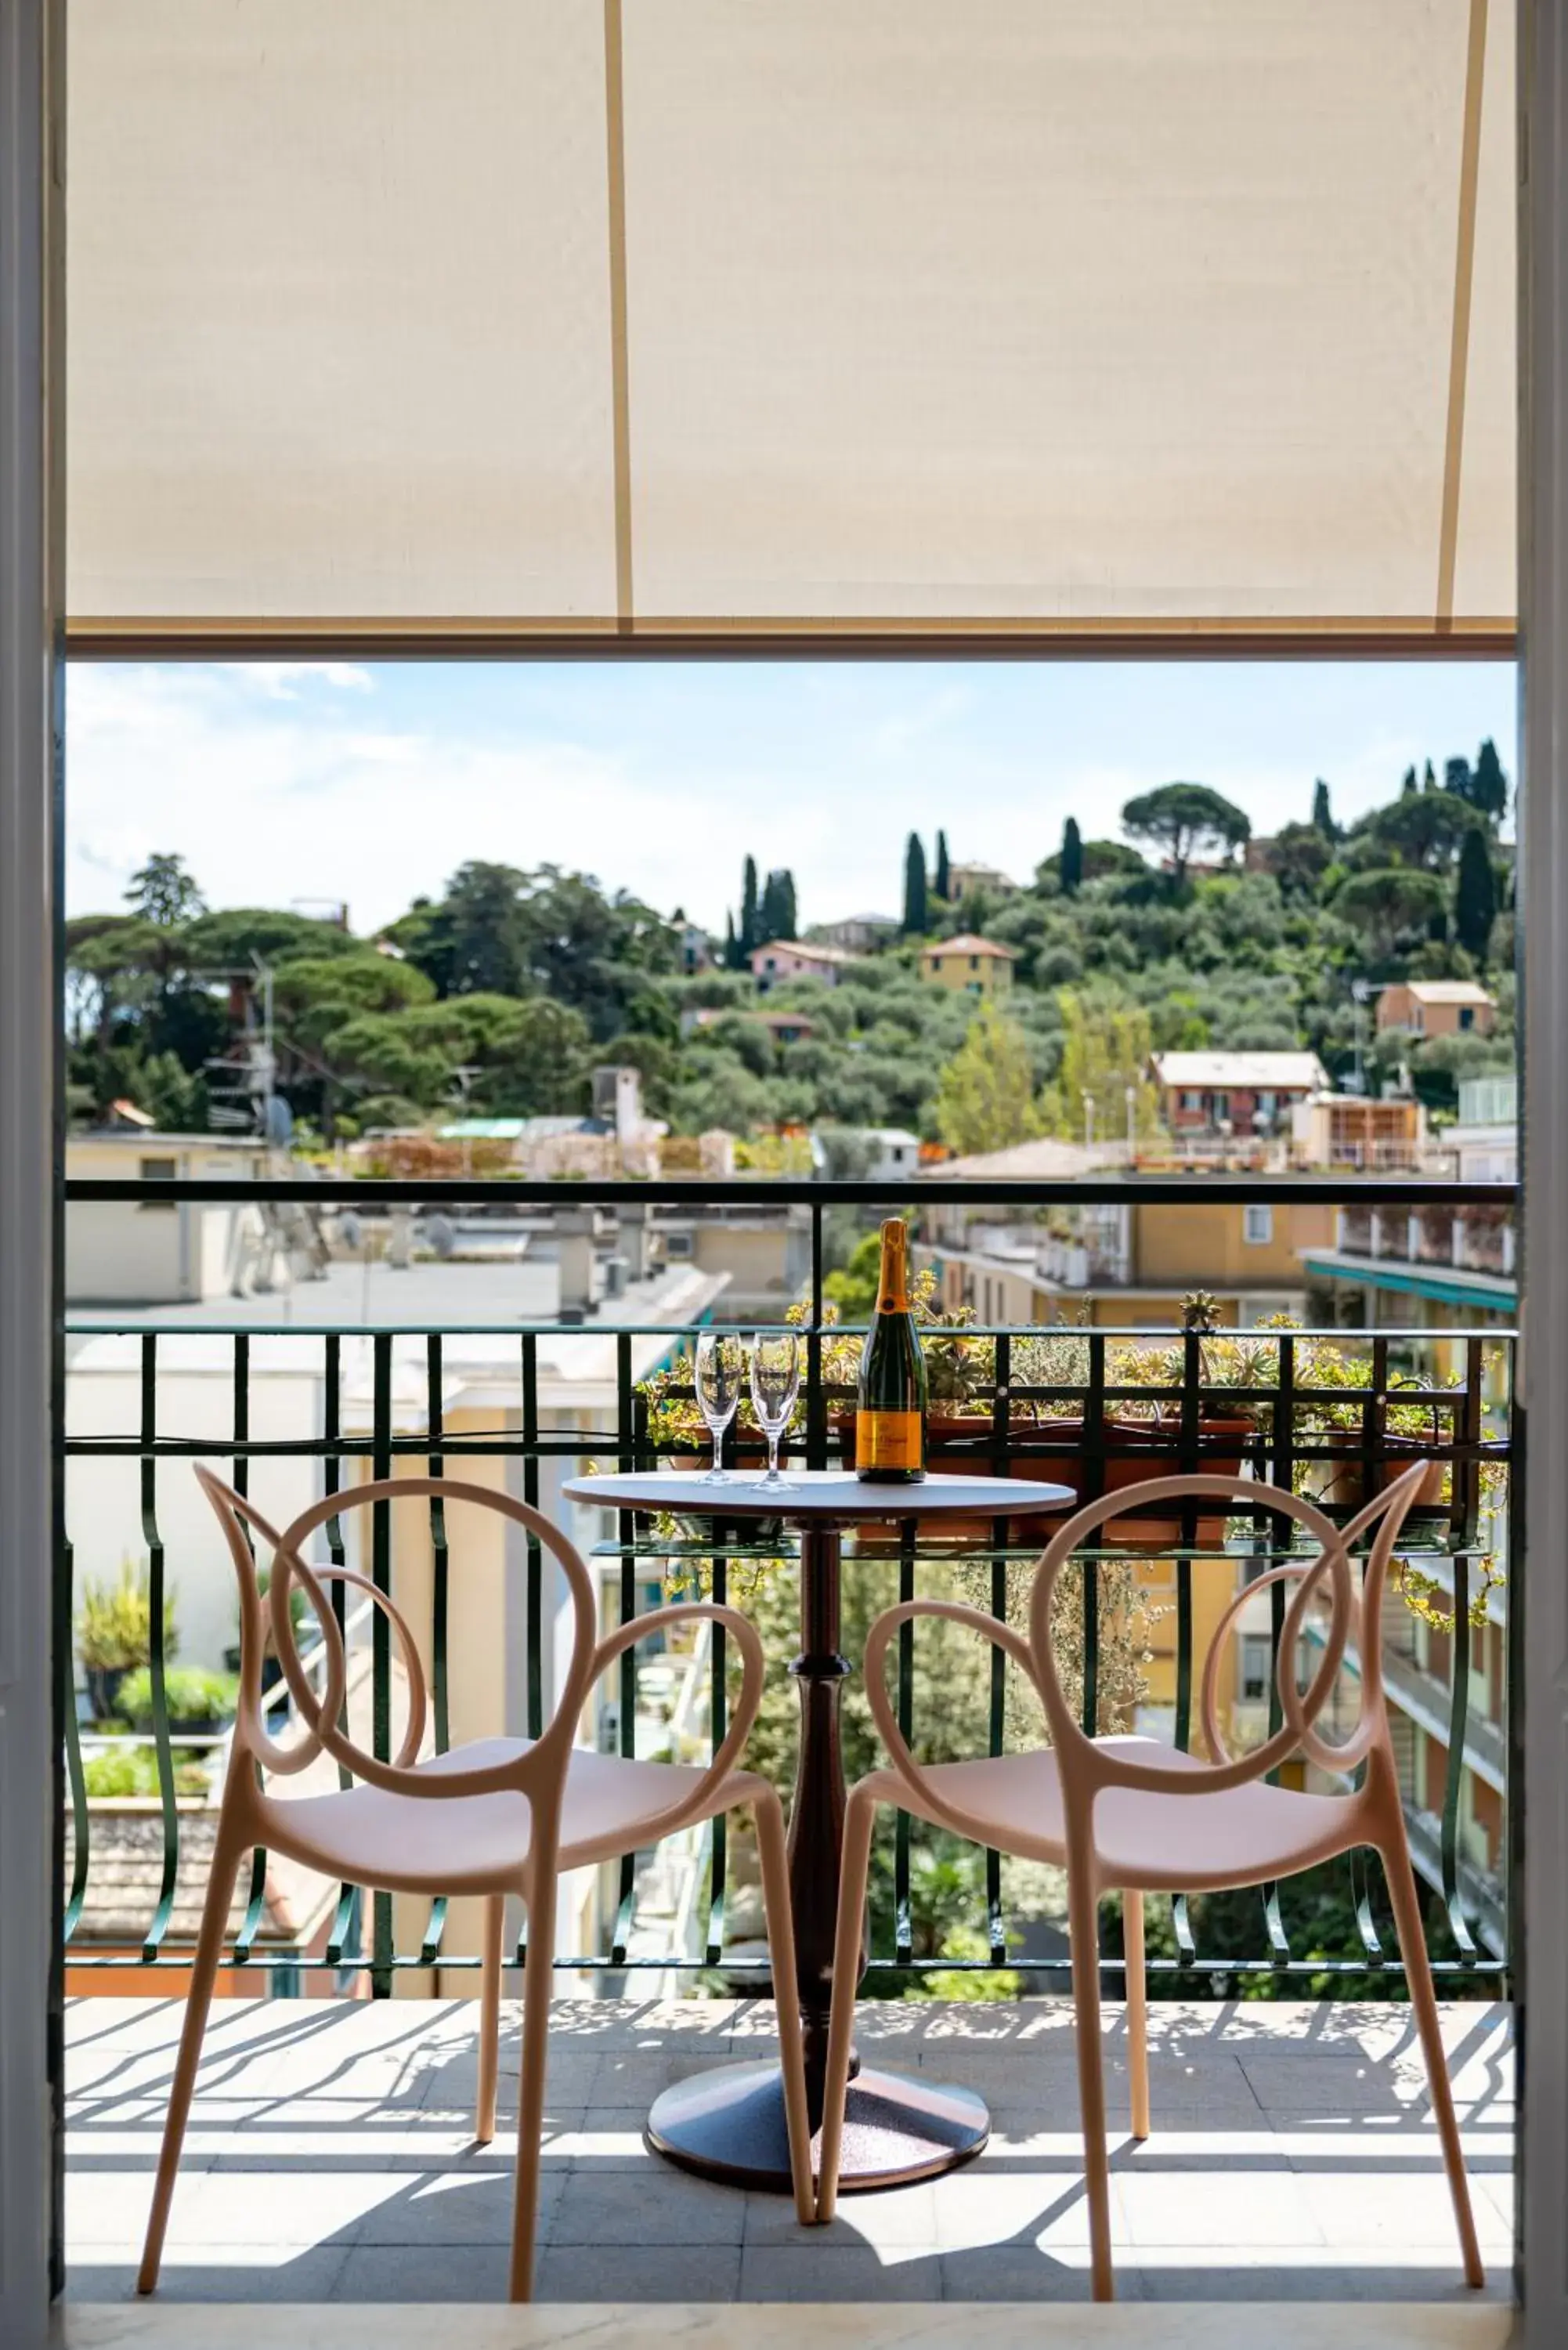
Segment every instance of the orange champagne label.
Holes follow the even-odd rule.
[[[856,1419],[857,1469],[919,1470],[923,1467],[921,1415],[919,1410],[902,1411],[858,1410]]]

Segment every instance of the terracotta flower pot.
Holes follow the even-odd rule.
[[[1085,1422],[1081,1417],[1039,1419],[1019,1416],[1009,1422],[1007,1477],[1060,1484],[1070,1487],[1073,1499],[1062,1505],[1061,1515],[1076,1507],[1088,1489]],[[1115,1492],[1155,1477],[1179,1473],[1182,1466],[1176,1432],[1170,1426],[1111,1415],[1106,1421],[1106,1439],[1120,1449],[1104,1459],[1104,1491]],[[946,1475],[996,1476],[990,1416],[931,1413],[927,1421],[927,1467]],[[1206,1417],[1199,1422],[1199,1468],[1210,1473],[1237,1475],[1257,1424],[1251,1417]],[[1108,1542],[1178,1542],[1181,1532],[1179,1519],[1132,1517],[1109,1521],[1102,1534]],[[929,1531],[981,1543],[991,1539],[992,1520],[978,1513],[973,1519],[944,1516]],[[1048,1532],[1057,1513],[1010,1522],[1008,1542],[1023,1545]],[[1199,1545],[1216,1548],[1223,1537],[1225,1513],[1199,1516],[1196,1532]],[[854,1465],[854,1416],[836,1417],[833,1428],[845,1465]]]
[[[1249,1446],[1257,1436],[1257,1421],[1251,1414],[1205,1415],[1199,1419],[1197,1458],[1189,1463],[1184,1461],[1178,1430],[1174,1425],[1111,1415],[1106,1434],[1121,1449],[1106,1461],[1106,1490],[1112,1492],[1154,1478],[1175,1476],[1187,1471],[1231,1478],[1240,1476]],[[1111,1542],[1179,1543],[1182,1534],[1181,1520],[1136,1516],[1110,1521],[1103,1531]],[[1198,1547],[1216,1549],[1223,1543],[1226,1522],[1234,1512],[1223,1509],[1197,1515],[1194,1531]]]
[[[1386,1434],[1382,1440],[1386,1457],[1371,1463],[1371,1493],[1359,1434],[1352,1430],[1334,1430],[1311,1440],[1324,1448],[1310,1466],[1322,1482],[1316,1495],[1323,1506],[1355,1513],[1373,1493],[1381,1492],[1429,1451],[1426,1439]],[[1424,1511],[1442,1506],[1444,1479],[1450,1463],[1443,1459],[1431,1459],[1417,1492],[1414,1508]]]

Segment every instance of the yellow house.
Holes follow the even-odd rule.
[[[1011,949],[970,933],[935,942],[921,951],[920,967],[922,977],[952,990],[990,996],[1003,994],[1012,986],[1016,956]]]
[[[1178,1204],[1139,1203],[1132,1207],[1134,1279],[1140,1289],[1182,1293],[1198,1287],[1222,1294],[1269,1291],[1299,1293],[1304,1285],[1300,1253],[1307,1246],[1322,1246],[1333,1229],[1333,1210],[1320,1205],[1273,1206],[1226,1201],[1206,1201],[1195,1186],[1195,1196]]]
[[[1212,1295],[1220,1325],[1243,1327],[1274,1313],[1303,1314],[1306,1288],[1301,1252],[1332,1243],[1334,1210],[1314,1205],[1280,1207],[1207,1199],[1196,1181],[1190,1197],[1177,1204],[1137,1201],[1076,1211],[1067,1235],[1037,1229],[1023,1235],[940,1200],[936,1183],[914,1256],[935,1270],[943,1310],[971,1309],[981,1325],[1025,1326],[1082,1318],[1090,1325],[1134,1329],[1179,1326],[1183,1295],[1199,1288]]]
[[[1177,1563],[1171,1558],[1152,1558],[1136,1563],[1135,1581],[1142,1619],[1137,1627],[1144,1643],[1147,1695],[1137,1710],[1136,1728],[1173,1742],[1177,1731],[1179,1663]],[[1206,1659],[1225,1611],[1235,1596],[1244,1566],[1237,1558],[1212,1554],[1192,1558],[1190,1578],[1192,1690],[1196,1691]],[[1256,1636],[1232,1630],[1220,1652],[1217,1667],[1216,1713],[1228,1746],[1233,1751],[1255,1742],[1256,1725],[1247,1719],[1245,1699],[1255,1685],[1256,1650],[1246,1644]],[[1190,1705],[1189,1743],[1198,1752],[1207,1752],[1195,1696]],[[1266,1624],[1268,1600],[1262,1602]]]

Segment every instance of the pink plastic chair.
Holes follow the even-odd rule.
[[[831,2220],[836,2203],[861,1927],[875,1810],[888,1803],[981,1844],[1066,1867],[1080,2092],[1095,2298],[1114,2294],[1099,2004],[1097,1900],[1109,1888],[1124,1892],[1132,2131],[1137,2140],[1149,2134],[1142,1896],[1147,1891],[1196,1892],[1274,1880],[1361,1846],[1377,1849],[1385,1868],[1451,2192],[1467,2283],[1484,2282],[1399,1794],[1382,1679],[1380,1617],[1386,1568],[1401,1525],[1428,1471],[1418,1463],[1339,1530],[1314,1505],[1282,1490],[1219,1474],[1158,1478],[1090,1502],[1064,1524],[1046,1549],[1033,1589],[1029,1641],[976,1608],[935,1599],[906,1602],[879,1616],[866,1644],[867,1694],[892,1764],[864,1778],[848,1796],[820,2161],[818,2220]],[[1321,1545],[1316,1557],[1275,1566],[1246,1586],[1221,1617],[1205,1662],[1200,1696],[1209,1762],[1137,1736],[1087,1737],[1066,1701],[1055,1671],[1051,1636],[1052,1599],[1060,1571],[1075,1549],[1111,1518],[1151,1503],[1192,1500],[1263,1504],[1295,1520]],[[1035,1685],[1054,1742],[1028,1753],[934,1766],[919,1765],[900,1733],[883,1675],[888,1643],[902,1622],[925,1614],[964,1623],[999,1645]],[[1246,1756],[1229,1758],[1216,1715],[1217,1672],[1237,1612],[1261,1591],[1289,1578],[1299,1582],[1286,1617],[1277,1671],[1282,1728]],[[1329,1744],[1314,1726],[1354,1637],[1363,1699],[1356,1730],[1340,1745]],[[1265,1783],[1265,1774],[1295,1753],[1334,1774],[1366,1764],[1364,1784],[1346,1795],[1298,1792]],[[1304,1696],[1296,1688],[1296,1659],[1308,1609],[1321,1595],[1330,1602],[1321,1659]],[[1376,1525],[1359,1592],[1349,1546]]]
[[[581,1555],[544,1515],[499,1491],[458,1480],[410,1477],[368,1483],[317,1502],[279,1535],[251,1503],[201,1467],[195,1472],[220,1518],[239,1578],[242,1663],[234,1733],[139,2281],[140,2293],[153,2291],[235,1877],[243,1854],[258,1844],[333,1877],[395,1892],[486,1895],[475,2137],[485,2143],[494,2136],[504,1898],[520,1894],[528,1912],[510,2296],[531,2297],[557,1874],[612,1858],[743,1803],[754,1807],[779,2023],[794,2191],[803,2222],[815,2213],[782,1804],[767,1781],[735,1768],[763,1693],[763,1655],[755,1629],[726,1607],[692,1603],[655,1609],[597,1640],[594,1587]],[[537,1742],[491,1737],[420,1760],[427,1713],[425,1679],[410,1627],[394,1603],[366,1576],[348,1568],[306,1566],[299,1547],[320,1524],[349,1509],[427,1496],[494,1511],[533,1534],[560,1565],[570,1590],[576,1627],[572,1658],[553,1720]],[[628,1645],[674,1625],[705,1619],[724,1626],[742,1659],[742,1683],[722,1748],[705,1768],[625,1760],[573,1745],[581,1709],[601,1672]],[[338,1728],[348,1679],[343,1638],[322,1587],[333,1580],[362,1591],[391,1619],[407,1679],[410,1719],[395,1762],[377,1761]],[[263,1723],[260,1671],[268,1627],[305,1735],[285,1745],[273,1741]],[[289,1598],[295,1576],[309,1596],[325,1642],[325,1689],[318,1699],[303,1668],[291,1629]],[[362,1783],[338,1793],[279,1800],[262,1781],[297,1773],[324,1751]],[[266,1627],[244,1524],[273,1548]]]

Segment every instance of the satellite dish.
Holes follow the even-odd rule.
[[[451,1257],[456,1246],[457,1235],[455,1227],[447,1216],[438,1213],[428,1218],[423,1223],[422,1235],[425,1243],[438,1259],[445,1260]]]
[[[363,1227],[358,1212],[351,1208],[341,1211],[336,1222],[338,1236],[344,1246],[352,1251],[359,1249],[363,1237]]]
[[[265,1139],[268,1143],[277,1148],[286,1148],[293,1139],[294,1122],[291,1107],[286,1098],[279,1095],[274,1095],[267,1099],[265,1107]]]

